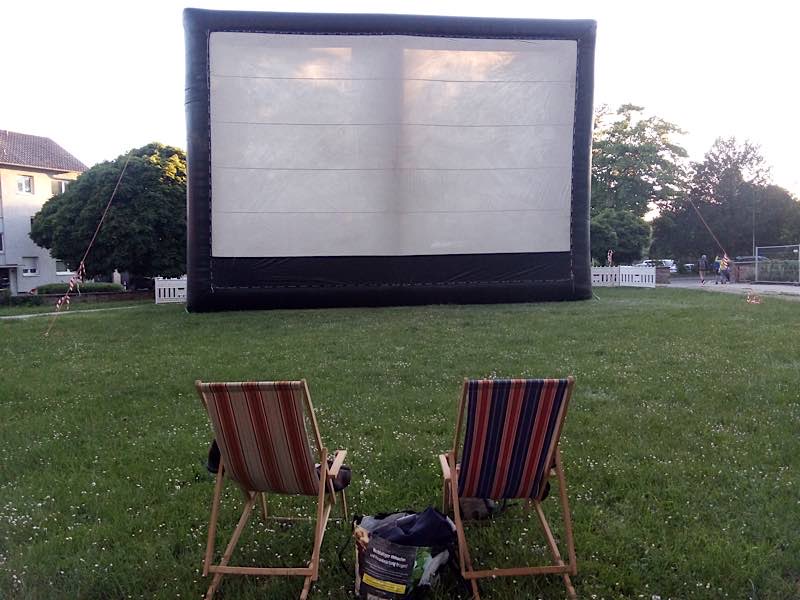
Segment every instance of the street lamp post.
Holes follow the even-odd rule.
[[[755,189],[751,186],[752,212],[752,255],[757,263],[758,259],[756,254],[755,231],[755,220],[756,216],[755,199]]]

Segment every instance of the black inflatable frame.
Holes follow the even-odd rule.
[[[469,303],[491,303],[586,299],[591,297],[591,277],[589,235],[590,174],[595,36],[596,22],[588,20],[569,21],[356,14],[313,14],[217,11],[185,9],[184,18],[187,63],[186,76],[186,111],[188,138],[188,306],[190,312],[255,308],[288,308]],[[211,32],[219,31],[266,33],[403,35],[511,39],[576,40],[577,64],[569,252],[403,256],[335,256],[248,258],[222,258],[211,256],[211,202],[209,42]]]

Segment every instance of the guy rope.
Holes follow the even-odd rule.
[[[94,233],[78,266],[75,275],[70,278],[67,291],[57,302],[55,306],[56,310],[44,335],[48,337],[57,317],[59,316],[61,310],[65,305],[67,310],[69,309],[70,299],[70,294],[76,289],[80,295],[80,283],[84,280],[86,275],[85,264],[86,259],[97,238],[99,232],[114,199],[129,162],[131,156],[131,152],[129,152],[111,195],[98,223]]]

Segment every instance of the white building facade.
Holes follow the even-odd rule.
[[[63,262],[51,256],[48,250],[35,244],[30,237],[32,218],[49,198],[60,193],[86,169],[85,165],[49,138],[0,130],[0,290],[8,289],[12,295],[27,293],[46,283],[67,282],[72,274]]]

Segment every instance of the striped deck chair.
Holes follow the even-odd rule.
[[[476,579],[488,577],[548,574],[562,574],[570,598],[577,597],[569,577],[577,572],[570,513],[558,442],[563,422],[574,385],[574,378],[563,379],[465,380],[458,412],[453,450],[439,456],[443,475],[443,507],[445,512],[452,506],[457,532],[461,573],[471,584],[475,599],[480,598]],[[459,502],[459,498],[524,499],[535,508],[554,561],[553,565],[481,570],[474,570],[468,549]],[[540,504],[548,492],[548,480],[553,475],[557,476],[568,556],[568,563],[563,561]],[[466,414],[466,429],[463,439],[463,450],[459,453],[463,420]]]
[[[328,466],[328,452],[322,443],[306,381],[218,383],[194,382],[209,417],[221,456],[213,498],[203,575],[214,574],[206,596],[207,600],[212,598],[224,574],[301,576],[305,578],[300,598],[306,599],[312,582],[318,579],[320,548],[332,505],[337,502],[333,482],[343,463],[347,451],[340,450],[335,453],[332,464]],[[267,493],[298,495],[317,497],[316,523],[311,558],[307,567],[266,567],[262,568],[229,566],[230,558],[256,504],[259,499],[263,517],[267,518]],[[243,512],[219,563],[212,565],[216,536],[216,529],[224,477],[234,481],[245,495]],[[347,517],[346,497],[343,490],[339,492],[345,521]],[[318,474],[315,459],[320,465]],[[312,442],[316,449],[312,455]]]

